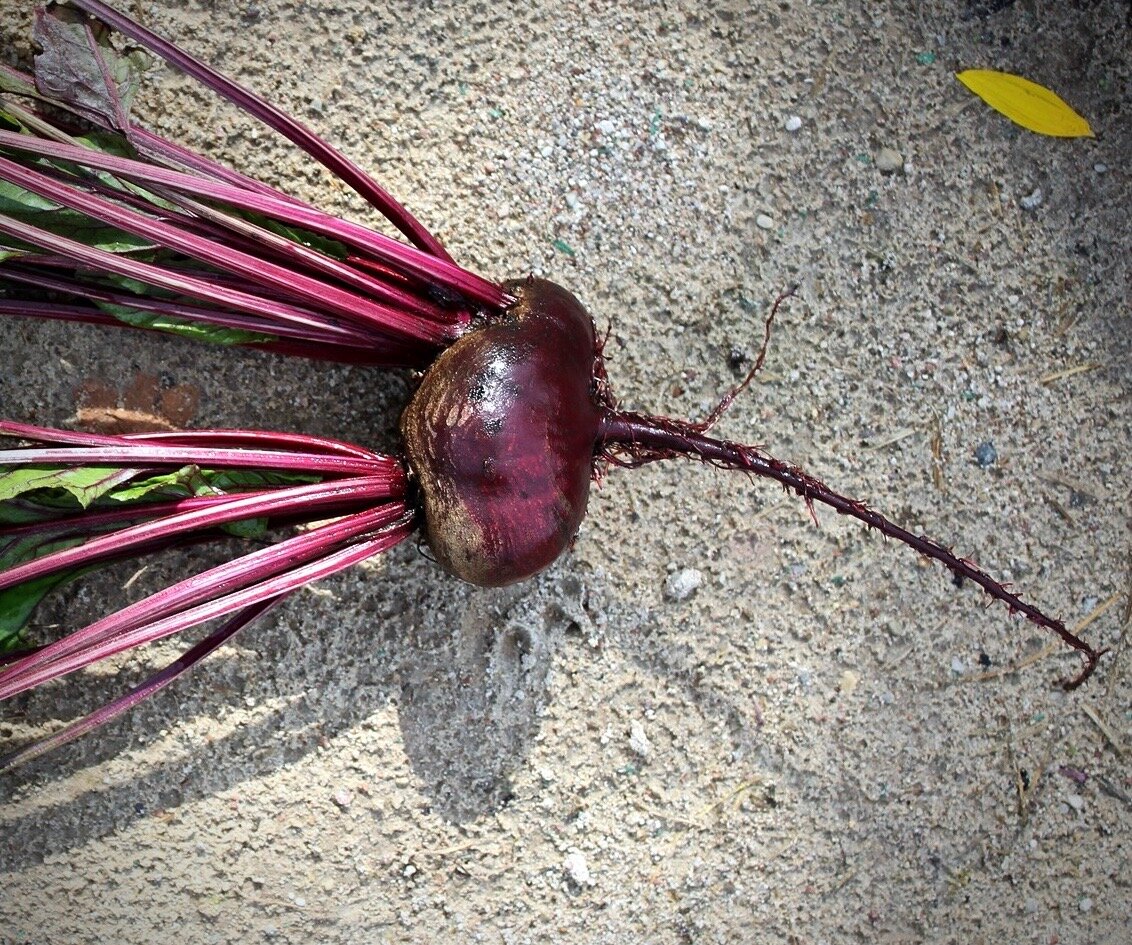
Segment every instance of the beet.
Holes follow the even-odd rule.
[[[439,563],[452,574],[479,586],[500,586],[532,576],[550,565],[571,543],[585,514],[602,409],[596,378],[601,375],[601,358],[591,317],[572,294],[547,280],[531,278],[503,285],[517,300],[506,312],[462,337],[435,360],[403,415],[400,426],[408,462],[418,481],[428,542]]]
[[[280,601],[309,583],[383,552],[421,529],[440,566],[467,582],[493,587],[522,580],[548,567],[569,548],[585,515],[591,482],[612,467],[633,467],[678,457],[774,480],[814,509],[819,502],[946,566],[959,584],[970,582],[1083,654],[1084,668],[1064,686],[1077,687],[1093,672],[1104,649],[1095,648],[967,560],[754,446],[713,438],[708,431],[763,364],[777,302],[767,318],[762,348],[746,378],[701,423],[619,410],[610,392],[599,340],[588,312],[568,290],[535,277],[501,284],[459,267],[429,231],[355,164],[288,115],[99,0],[75,0],[38,11],[35,38],[41,50],[33,77],[0,63],[0,175],[7,201],[0,214],[0,314],[168,332],[213,343],[376,366],[427,369],[400,422],[405,456],[382,456],[355,444],[298,434],[243,430],[171,431],[114,436],[42,428],[0,419],[0,436],[23,444],[0,450],[0,701],[127,650],[224,617],[180,657],[137,687],[47,737],[0,758],[0,770],[32,759],[114,718],[167,685]],[[108,39],[111,26],[287,137],[368,200],[409,242],[335,217],[155,134],[130,119],[128,105],[140,68],[128,52]],[[43,595],[97,565],[191,543],[236,538],[252,543],[250,550],[41,646],[27,646],[20,634]],[[72,135],[76,122],[100,132],[86,143]]]

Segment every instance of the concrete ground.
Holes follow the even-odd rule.
[[[579,3],[264,0],[254,4],[129,2],[125,8],[302,118],[370,170],[428,224],[462,264],[497,279],[538,272],[569,286],[607,327],[610,381],[626,408],[701,418],[756,352],[769,303],[792,282],[801,288],[780,313],[765,371],[722,421],[721,435],[760,444],[911,527],[944,540],[1111,652],[1085,688],[1067,695],[1054,684],[1078,662],[1048,637],[900,547],[826,512],[816,528],[803,505],[771,484],[677,462],[607,475],[572,553],[539,579],[499,592],[474,591],[447,578],[412,544],[300,595],[174,687],[116,724],[0,781],[0,943],[657,943],[1126,943],[1132,923],[1132,689],[1129,677],[1130,203],[1129,6],[1116,0],[983,2]],[[92,381],[123,393],[147,374],[199,401],[190,426],[265,426],[334,435],[388,450],[412,378],[85,328],[12,321],[4,326],[0,411],[5,418],[63,425]],[[369,218],[341,185],[183,77],[162,73],[138,106],[153,127],[336,212]],[[22,743],[118,693],[177,649],[171,644],[17,699],[0,709],[0,749]],[[1093,123],[1096,139],[1040,138],[991,111],[953,78],[966,67],[1007,69],[1053,88]],[[37,614],[37,633],[86,621],[213,560],[201,551],[160,559],[126,589],[132,566],[91,578]],[[32,3],[0,0],[0,56],[27,63]]]

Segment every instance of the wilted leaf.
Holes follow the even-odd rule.
[[[1087,121],[1052,91],[1017,75],[991,70],[967,70],[956,74],[957,79],[990,106],[1023,127],[1044,135],[1058,137],[1094,137],[1093,132]]]
[[[123,131],[128,124],[128,111],[139,86],[143,69],[149,60],[141,51],[120,52],[111,45],[108,30],[79,11],[61,6],[37,9],[33,37],[43,51],[35,57],[35,82],[39,92],[99,124]]]

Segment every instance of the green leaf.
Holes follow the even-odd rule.
[[[36,96],[36,89],[30,77],[0,62],[0,91],[13,93],[22,96]]]
[[[235,537],[246,539],[263,539],[267,533],[267,518],[255,518],[228,523],[221,526],[221,530]]]
[[[345,260],[349,254],[349,249],[341,242],[315,234],[306,230],[290,226],[259,214],[246,212],[241,214],[248,221],[298,244],[338,260]]]
[[[4,180],[0,180],[0,212],[6,216],[18,216],[23,217],[30,214],[61,210],[60,205],[23,188]]]
[[[0,128],[10,131],[18,132],[22,133],[24,129],[22,124],[15,118],[0,108]]]
[[[64,208],[56,203],[6,181],[0,180],[0,214],[84,243],[92,247],[114,253],[136,252],[156,249],[152,241],[98,221],[80,212]]]
[[[23,631],[35,608],[50,592],[64,583],[80,575],[85,569],[80,568],[73,571],[52,574],[0,591],[0,654],[18,649],[23,645]]]
[[[127,487],[116,489],[106,494],[105,499],[111,502],[126,504],[139,501],[184,498],[199,494],[194,487],[201,478],[201,470],[195,465],[187,465],[173,472],[152,476],[132,483]]]
[[[57,518],[63,513],[75,510],[74,499],[62,492],[63,500],[56,493],[54,502],[48,501],[38,502],[28,497],[0,502],[0,525],[18,525],[46,521]]]
[[[233,345],[267,343],[277,340],[275,335],[219,326],[171,315],[148,312],[111,303],[97,302],[99,308],[131,326],[157,330],[201,341],[222,345]]]
[[[72,570],[48,575],[0,591],[0,654],[22,646],[22,632],[34,609],[54,588],[84,572],[87,568],[77,568]],[[85,539],[81,537],[58,538],[60,532],[72,527],[64,524],[56,530],[9,540],[6,544],[0,542],[0,572],[23,562],[82,543]]]
[[[137,152],[122,135],[113,132],[96,129],[85,134],[77,136],[75,140],[93,150],[120,157],[133,159],[137,158]]]
[[[35,534],[9,538],[5,541],[0,541],[0,573],[16,565],[52,552],[81,544],[86,538],[79,536],[60,538],[65,532],[74,530],[74,523],[60,523],[57,527]]]
[[[203,474],[211,487],[223,493],[249,490],[274,486],[297,485],[322,481],[318,474],[294,472],[263,471],[252,469],[235,469],[219,471],[206,470]]]
[[[88,467],[69,467],[65,469],[25,467],[0,467],[0,503],[6,502],[29,493],[43,493],[69,496],[82,508],[86,508],[97,499],[138,474],[138,470],[119,467],[92,466]]]
[[[172,293],[157,289],[139,280],[124,276],[106,273],[105,280],[113,286],[140,296],[150,296],[169,299],[173,297]]]

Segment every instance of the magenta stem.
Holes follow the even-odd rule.
[[[62,465],[99,466],[119,465],[135,467],[195,465],[208,468],[255,468],[336,476],[359,476],[374,477],[389,484],[401,484],[404,480],[404,473],[398,460],[392,457],[379,456],[368,458],[359,456],[288,452],[283,450],[245,449],[221,449],[190,446],[139,443],[122,437],[95,450],[81,448],[51,447],[0,450],[0,466],[58,466]]]
[[[104,272],[136,279],[149,285],[206,300],[256,316],[269,316],[285,323],[323,331],[328,342],[335,343],[340,335],[351,341],[354,335],[350,329],[337,326],[324,319],[313,319],[295,307],[273,301],[269,298],[226,287],[214,281],[209,281],[99,249],[37,227],[0,215],[0,232],[68,258],[72,265],[76,263]]]
[[[297,535],[202,572],[122,609],[35,651],[0,672],[0,701],[62,674],[52,672],[52,668],[65,665],[73,669],[94,661],[81,659],[97,646],[184,610],[281,573],[290,572],[297,566],[323,555],[334,547],[357,540],[365,534],[382,531],[405,517],[407,508],[401,500],[347,516],[340,520]]]
[[[211,67],[124,15],[97,0],[73,0],[73,5],[88,12],[128,37],[138,42],[236,105],[261,120],[304,150],[354,189],[392,222],[413,244],[442,259],[451,259],[437,239],[400,204],[354,163],[308,129],[273,105],[219,73]]]
[[[90,539],[83,544],[59,550],[8,568],[0,573],[0,590],[55,573],[70,570],[120,556],[132,549],[139,549],[189,532],[215,528],[225,524],[275,515],[294,515],[300,513],[307,518],[313,518],[315,513],[334,514],[361,503],[382,502],[403,493],[403,486],[391,489],[389,481],[379,477],[357,479],[307,485],[237,496],[214,506],[178,512],[154,521],[144,522]]]
[[[69,724],[53,734],[0,757],[0,773],[27,763],[50,752],[115,719],[163,689],[233,637],[241,630],[268,612],[289,595],[278,595],[245,608],[164,668],[124,695]]]
[[[222,202],[232,207],[260,214],[342,242],[429,282],[436,282],[490,307],[502,307],[510,300],[497,285],[470,272],[450,261],[440,259],[358,224],[339,219],[300,202],[274,193],[253,192],[228,183],[218,182],[81,147],[48,141],[12,132],[0,131],[0,144],[11,149],[72,161],[144,184],[159,184],[193,195]]]
[[[338,317],[427,343],[441,345],[455,338],[447,327],[370,300],[332,284],[198,235],[187,232],[182,228],[147,216],[34,171],[0,156],[0,177],[41,196],[91,217],[251,280],[271,290],[283,291]],[[333,326],[328,326],[328,335],[334,335]]]

